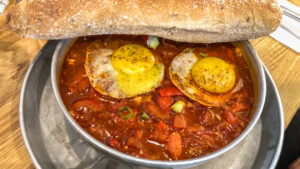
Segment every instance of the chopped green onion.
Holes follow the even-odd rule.
[[[178,101],[172,105],[171,108],[172,110],[178,113],[181,113],[185,105],[185,102],[183,101]]]
[[[208,57],[209,56],[205,53],[201,52],[199,52],[200,55],[204,57]]]
[[[145,120],[148,120],[149,119],[149,115],[145,112],[143,111],[142,115],[140,117]]]
[[[127,106],[123,106],[125,107],[120,108],[118,113],[120,113],[118,114],[122,117],[121,118],[126,120],[130,119],[133,115],[132,109],[131,109]],[[127,111],[129,112],[129,114],[125,116],[124,114],[123,116],[123,112],[124,112]]]
[[[157,37],[155,36],[148,36],[147,45],[151,48],[156,49],[159,44],[159,41]]]

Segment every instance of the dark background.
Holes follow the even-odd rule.
[[[276,169],[288,169],[288,166],[299,157],[300,157],[300,110],[299,108],[292,120],[285,132],[285,133],[282,150]],[[300,169],[300,165],[299,168]]]

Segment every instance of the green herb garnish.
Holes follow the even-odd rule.
[[[140,117],[145,120],[148,120],[149,118],[149,116],[144,110],[142,114]]]
[[[205,53],[201,52],[199,52],[200,55],[204,57],[208,57],[209,56]]]
[[[121,118],[126,120],[130,119],[133,115],[132,109],[127,106],[123,106],[125,107],[120,108],[118,112],[121,117]],[[127,115],[122,114],[126,112],[127,111],[130,113]]]
[[[171,106],[171,109],[176,112],[179,113],[181,113],[183,109],[185,106],[185,102],[180,100],[181,101],[178,101]]]
[[[147,45],[151,48],[156,49],[159,44],[159,42],[158,37],[154,36],[148,36]]]

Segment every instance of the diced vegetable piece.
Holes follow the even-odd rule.
[[[136,105],[140,105],[142,101],[142,97],[141,96],[137,96],[133,98],[134,102]]]
[[[158,121],[160,122],[157,124],[159,128],[165,130],[169,130],[169,126],[162,121]]]
[[[133,112],[132,111],[128,106],[125,106],[119,109],[119,114],[121,117],[121,118],[126,120],[131,118],[133,116]],[[128,112],[130,114],[127,115],[123,115]]]
[[[181,101],[178,101],[174,104],[171,106],[171,108],[174,112],[181,113],[183,109],[185,106],[185,102],[184,102],[180,100]]]
[[[183,147],[182,146],[182,140],[180,134],[178,132],[174,132],[170,134],[168,138],[168,142],[166,146],[167,149],[172,156],[173,159],[176,160],[179,158],[182,152]]]
[[[144,111],[140,117],[145,120],[148,120],[149,119],[149,115]]]
[[[157,98],[160,108],[165,111],[169,111],[170,110],[171,102],[171,98],[170,97],[158,96]]]
[[[143,136],[143,130],[139,129],[140,130],[136,130],[135,134],[136,138],[141,139]]]
[[[142,149],[143,146],[139,139],[138,139],[135,137],[129,137],[127,141],[127,145],[134,148],[138,149]]]
[[[148,36],[147,45],[151,48],[156,49],[159,44],[159,41],[157,37],[155,36]]]
[[[171,116],[169,112],[164,112],[152,101],[148,102],[146,102],[146,107],[145,105],[147,112],[148,113],[155,117],[156,118],[164,120],[167,120],[171,118]]]
[[[177,114],[174,116],[173,123],[173,127],[176,128],[182,129],[186,128],[186,122],[184,116],[181,114]]]
[[[208,57],[209,56],[205,53],[201,52],[199,52],[200,55],[204,57]]]
[[[158,141],[163,142],[167,140],[169,135],[169,126],[162,121],[158,121],[160,122],[156,124],[155,125],[153,133],[153,139],[157,140]]]
[[[158,91],[161,96],[180,96],[184,95],[179,89],[174,86],[169,86],[161,88],[158,90]]]

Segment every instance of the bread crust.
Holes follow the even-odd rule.
[[[62,39],[82,36],[102,34],[122,34],[153,35],[177,41],[201,43],[208,43],[234,41],[250,39],[266,35],[274,31],[280,23],[282,13],[276,1],[277,0],[23,0],[11,8],[7,15],[7,24],[8,28],[16,32],[22,37],[42,39]]]

